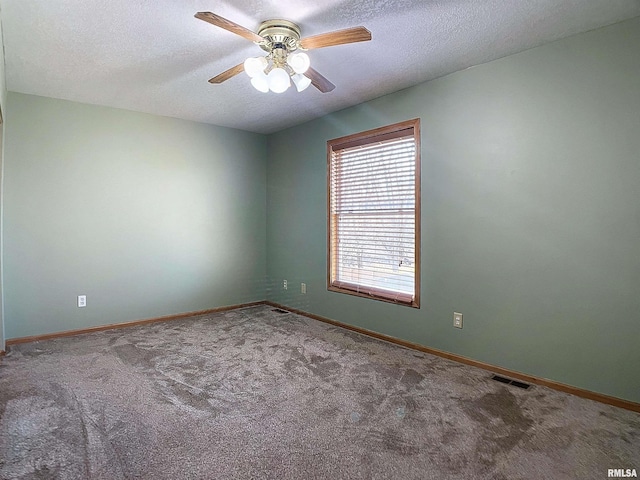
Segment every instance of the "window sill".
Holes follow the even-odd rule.
[[[411,296],[411,295],[377,289],[369,289],[365,291],[359,291],[363,288],[356,285],[341,284],[340,286],[334,284],[328,286],[328,291],[366,298],[414,308],[420,308],[419,298]]]

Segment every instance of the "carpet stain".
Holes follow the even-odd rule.
[[[466,414],[477,423],[477,428],[481,432],[479,440],[476,444],[475,454],[477,461],[487,468],[494,468],[499,460],[514,449],[534,423],[532,419],[525,416],[519,405],[516,397],[505,387],[500,387],[498,391],[488,393],[478,398],[464,401],[463,408]]]
[[[424,380],[424,376],[415,370],[409,369],[404,372],[402,377],[400,381],[405,386],[409,388],[414,387]]]

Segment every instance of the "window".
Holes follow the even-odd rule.
[[[420,274],[420,120],[416,119],[328,141],[328,290],[397,303],[419,308]]]

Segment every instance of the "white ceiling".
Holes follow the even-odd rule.
[[[324,0],[320,1],[284,0],[270,2],[257,0],[0,0],[0,12],[4,39],[7,90],[102,105],[232,127],[267,134],[440,76],[568,36],[640,15],[640,0]],[[313,66],[338,87],[331,93],[323,94],[312,87],[298,94],[293,87],[283,94],[264,94],[254,90],[243,73],[220,85],[211,85],[206,80],[263,50],[241,37],[194,18],[197,11],[211,11],[255,31],[261,21],[274,18],[291,19],[301,27],[303,37],[354,26],[366,26],[372,33],[372,41],[309,51]]]

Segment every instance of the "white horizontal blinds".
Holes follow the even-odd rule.
[[[415,295],[416,191],[416,145],[413,127],[381,136],[366,139],[367,145],[360,141],[349,144],[334,146],[331,155],[330,190],[332,286],[410,304]]]

